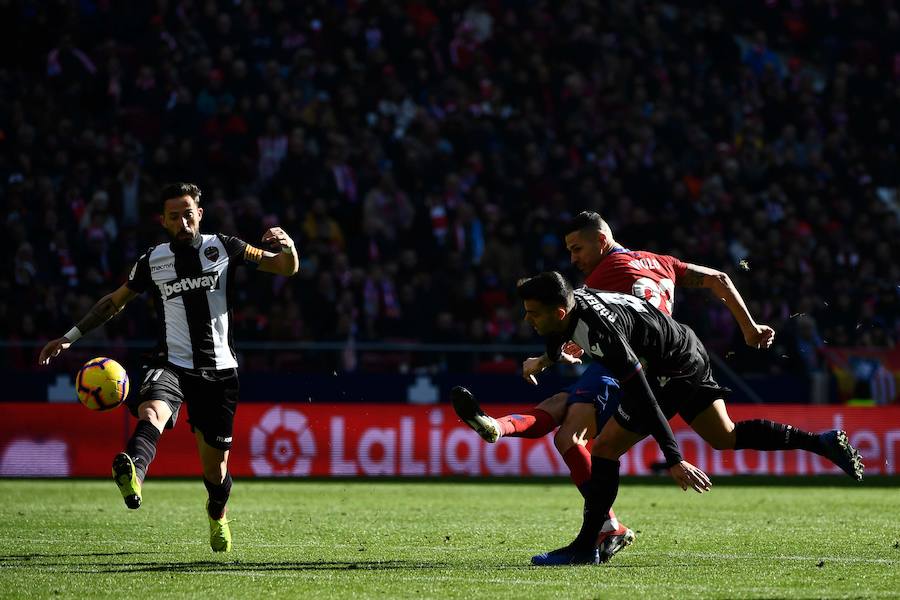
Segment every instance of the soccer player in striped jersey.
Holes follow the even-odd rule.
[[[680,324],[648,302],[627,294],[583,288],[575,291],[558,272],[546,272],[518,283],[518,294],[524,304],[526,321],[544,338],[547,350],[542,359],[548,362],[558,361],[568,340],[572,340],[593,357],[601,359],[621,385],[623,396],[614,417],[606,421],[592,446],[592,475],[584,487],[585,504],[582,529],[570,545],[531,558],[534,565],[591,564],[599,563],[598,535],[616,496],[619,484],[619,457],[646,436],[652,435],[662,450],[668,470],[682,489],[691,488],[703,494],[712,485],[704,472],[683,460],[668,422],[677,412],[692,429],[717,449],[753,449],[767,451],[801,449],[827,458],[858,482],[865,471],[858,451],[851,446],[845,431],[835,430],[817,434],[765,420],[730,422],[724,401],[729,391],[719,386],[713,377],[705,348],[690,328]]]
[[[125,284],[99,300],[79,323],[62,337],[49,342],[41,351],[39,362],[45,365],[85,334],[105,323],[145,290],[151,292],[157,315],[158,342],[156,362],[148,367],[139,393],[125,401],[138,423],[124,451],[115,456],[112,466],[113,476],[128,508],[137,510],[142,502],[141,487],[163,431],[174,426],[183,403],[187,406],[188,420],[195,437],[208,495],[207,508],[210,530],[210,545],[215,552],[229,552],[233,543],[225,507],[233,484],[227,466],[232,441],[233,421],[238,399],[237,361],[232,339],[232,306],[236,267],[252,264],[262,271],[291,277],[299,270],[299,259],[292,239],[279,227],[269,228],[262,236],[262,245],[279,250],[273,253],[253,246],[237,238],[218,234],[201,234],[200,188],[188,182],[166,185],[161,191],[162,223],[171,241],[150,248],[134,265]]]
[[[674,257],[650,252],[628,250],[615,240],[608,224],[596,212],[586,211],[576,216],[567,229],[565,241],[573,265],[586,276],[585,287],[627,293],[645,299],[667,315],[672,315],[675,287],[705,287],[725,303],[741,327],[746,343],[752,347],[765,348],[772,344],[774,332],[770,327],[756,323],[727,274],[704,266],[686,263]],[[591,463],[585,440],[593,439],[618,406],[621,387],[602,362],[591,362],[575,384],[542,402],[536,408],[495,419],[484,414],[472,394],[463,388],[454,388],[451,395],[457,414],[489,443],[503,436],[539,438],[560,426],[553,440],[570,471],[572,481],[582,494],[591,474]],[[616,519],[611,510],[600,534],[600,559],[604,563],[634,540],[634,532]],[[535,358],[524,362],[523,374],[528,382],[535,383],[535,368],[543,365]],[[561,360],[570,360],[581,355],[582,349],[572,343],[566,347]]]

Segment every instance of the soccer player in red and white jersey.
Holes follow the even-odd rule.
[[[565,240],[573,265],[586,275],[586,287],[632,294],[645,299],[668,315],[672,314],[675,287],[706,287],[729,308],[740,326],[747,344],[759,348],[770,347],[775,333],[770,327],[756,323],[728,275],[715,269],[687,263],[671,256],[626,249],[615,240],[608,224],[595,212],[584,211],[576,216],[568,228]],[[483,413],[471,393],[464,388],[454,388],[451,395],[457,414],[486,441],[494,442],[502,436],[539,438],[560,426],[553,440],[569,469],[573,482],[584,495],[584,485],[590,480],[591,462],[585,440],[593,439],[618,406],[620,391],[618,383],[610,372],[600,363],[592,362],[574,385],[545,400],[533,409],[495,419]],[[605,562],[634,540],[634,533],[616,519],[611,510],[598,540],[601,562]],[[527,359],[523,365],[523,377],[536,384],[535,375],[550,365],[545,357]],[[578,362],[583,350],[571,343],[562,355],[564,361]]]
[[[615,241],[608,224],[596,212],[582,212],[575,218],[565,238],[573,265],[586,275],[585,287],[632,294],[646,300],[671,317],[673,307],[675,287],[705,287],[724,302],[737,321],[748,345],[759,348],[769,347],[774,339],[774,330],[765,325],[756,324],[741,296],[727,274],[711,268],[684,262],[672,256],[643,251],[628,250]]]

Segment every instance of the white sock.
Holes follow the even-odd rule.
[[[601,533],[618,530],[619,526],[618,520],[614,518],[615,519],[607,519],[604,523],[601,529]]]

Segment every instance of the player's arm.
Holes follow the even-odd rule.
[[[766,348],[772,345],[775,333],[771,327],[756,323],[749,311],[744,301],[728,274],[708,267],[688,263],[683,274],[677,278],[676,285],[683,287],[706,288],[723,301],[738,323],[747,344],[752,347]]]
[[[624,332],[604,318],[595,317],[588,323],[591,340],[591,353],[600,358],[619,381],[622,396],[616,420],[619,425],[627,429],[627,423],[637,420],[647,427],[661,449],[671,475],[683,489],[691,488],[700,493],[708,490],[711,484],[706,474],[683,459],[671,428],[648,382],[642,365]]]
[[[139,294],[131,289],[125,284],[113,292],[102,297],[77,324],[62,337],[48,342],[40,353],[39,364],[46,365],[55,357],[68,348],[81,337],[96,328],[104,324],[124,308],[126,304]]]
[[[263,244],[270,246],[280,246],[280,252],[276,253],[266,251],[247,245],[244,251],[244,258],[249,262],[258,264],[258,270],[280,275],[291,276],[297,273],[300,265],[299,258],[293,240],[280,227],[275,227],[266,231],[262,237]]]
[[[580,358],[570,355],[562,348],[562,344],[552,340],[548,340],[547,345],[547,350],[541,357],[531,357],[526,359],[523,363],[523,378],[529,383],[533,385],[538,385],[536,375],[542,372],[556,362],[567,364],[581,364]]]
[[[709,491],[711,483],[707,475],[700,469],[683,459],[671,428],[650,387],[641,364],[638,361],[631,376],[620,380],[622,395],[621,414],[623,406],[627,403],[632,409],[633,415],[640,415],[649,428],[652,435],[658,444],[664,456],[666,466],[674,480],[683,490],[692,489],[699,493]],[[637,397],[637,402],[630,402]]]

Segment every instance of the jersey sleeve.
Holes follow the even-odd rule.
[[[220,235],[220,239],[225,248],[230,261],[237,265],[248,264],[258,265],[263,255],[263,251],[236,237]]]
[[[149,252],[141,256],[133,266],[130,272],[125,285],[132,291],[138,294],[145,292],[149,288],[152,283],[149,264]]]
[[[688,264],[673,256],[667,255],[659,257],[666,261],[670,266],[676,278],[681,278],[685,273],[688,267]]]
[[[547,336],[545,339],[545,343],[546,353],[552,362],[558,362],[562,353],[563,345],[568,341],[562,337],[564,336]]]

